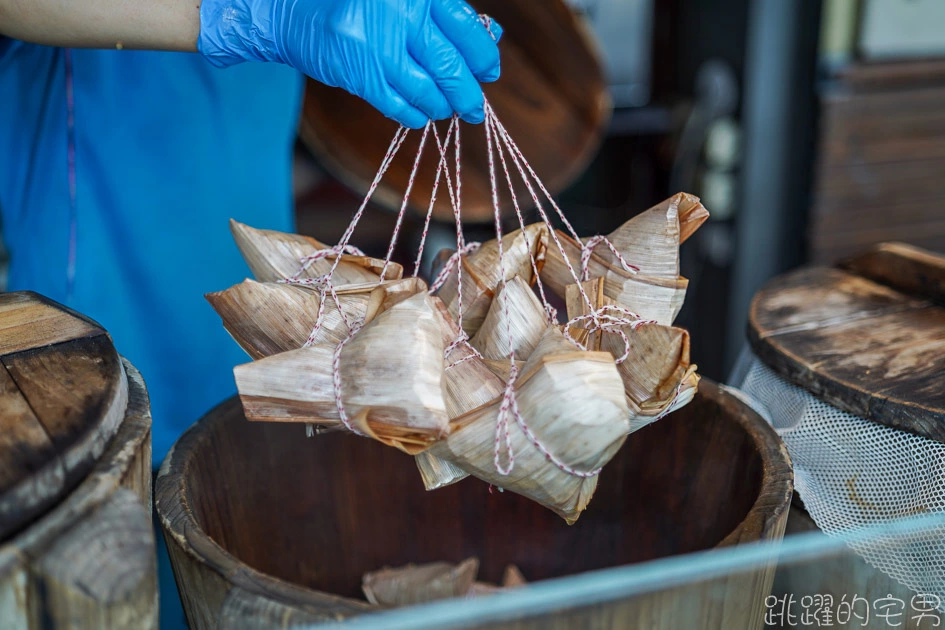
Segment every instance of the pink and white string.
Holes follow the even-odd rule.
[[[575,469],[559,459],[541,442],[519,410],[516,393],[519,370],[515,356],[508,296],[498,179],[496,175],[497,161],[500,166],[529,256],[534,281],[550,325],[558,325],[558,315],[548,299],[539,272],[538,264],[513,182],[511,164],[525,186],[553,243],[558,250],[587,308],[587,314],[577,316],[563,326],[565,337],[582,350],[588,349],[569,334],[569,328],[576,326],[595,332],[617,334],[624,342],[624,352],[617,360],[618,365],[627,359],[630,343],[625,329],[633,330],[652,322],[622,307],[609,305],[597,308],[580,283],[588,279],[591,256],[597,246],[606,245],[622,268],[630,274],[639,270],[627,261],[606,237],[596,236],[584,243],[498,118],[489,101],[484,100],[484,122],[501,285],[498,295],[505,313],[509,358],[509,375],[500,405],[495,430],[494,466],[501,475],[509,475],[516,465],[510,428],[513,422],[533,446],[550,462],[565,473],[582,478],[597,476],[601,468],[585,471]],[[438,291],[456,272],[457,336],[444,350],[444,362],[461,345],[469,351],[465,357],[447,365],[446,370],[474,357],[483,358],[470,344],[463,327],[462,279],[463,269],[462,259],[480,248],[480,243],[466,243],[462,225],[461,137],[459,119],[454,115],[443,140],[432,120],[423,129],[378,283],[385,281],[410,199],[427,139],[433,135],[439,157],[412,276],[418,277],[441,180],[445,181],[456,229],[456,249],[428,288],[432,294]],[[348,330],[347,336],[336,346],[332,365],[335,400],[341,422],[350,431],[362,435],[350,422],[343,403],[340,364],[342,350],[364,326],[364,320],[350,321],[332,282],[332,277],[344,255],[365,255],[350,244],[350,240],[372,197],[410,131],[402,126],[395,134],[363,201],[337,244],[301,259],[299,272],[281,282],[312,286],[320,291],[320,299],[316,322],[305,345],[315,344],[324,321],[326,302],[332,300]],[[580,250],[580,271],[576,270],[560,237],[554,227],[536,188],[543,196]],[[313,278],[301,277],[315,261],[333,259],[332,267],[324,275]],[[450,173],[449,152],[452,143],[454,173]]]

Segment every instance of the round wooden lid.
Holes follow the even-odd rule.
[[[119,357],[107,333],[95,322],[32,292],[0,293],[0,479],[0,540],[6,538],[48,508],[87,473],[108,444],[124,416],[128,398],[127,379]]]
[[[837,268],[809,267],[775,278],[754,296],[749,315],[749,339],[754,352],[774,371],[828,403],[857,416],[945,443],[945,257],[902,244],[890,242],[840,264]]]
[[[596,45],[585,25],[562,0],[469,0],[477,11],[491,15],[505,30],[501,41],[502,75],[498,82],[483,85],[487,99],[537,174],[553,195],[562,190],[581,174],[598,147],[610,118],[611,103]],[[365,195],[399,125],[380,114],[369,104],[345,91],[308,81],[299,134],[303,142],[328,171],[359,194]],[[494,218],[484,127],[462,124],[462,217],[469,222],[488,222]],[[400,208],[419,145],[420,132],[410,132],[372,199],[391,210]],[[412,211],[427,214],[439,156],[432,135],[428,138],[409,200]],[[434,210],[434,217],[454,221],[445,184],[441,181]],[[521,206],[526,209],[534,204],[510,161],[509,167]],[[513,207],[497,156],[501,210],[511,212]],[[445,138],[447,122],[438,123],[441,141]]]

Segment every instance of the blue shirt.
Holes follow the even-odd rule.
[[[293,229],[291,165],[303,83],[301,75],[284,65],[247,63],[224,69],[214,68],[197,54],[132,51],[70,50],[28,44],[0,37],[0,208],[3,238],[10,255],[9,290],[29,289],[45,295],[97,320],[109,331],[118,350],[142,372],[152,400],[154,466],[159,465],[172,443],[199,417],[235,391],[232,367],[249,359],[223,329],[221,322],[203,296],[241,282],[249,274],[227,228],[231,217],[256,227],[288,231]]]

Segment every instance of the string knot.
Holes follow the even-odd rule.
[[[454,350],[463,344],[470,351],[468,355],[458,360],[448,364],[444,370],[448,370],[460,364],[473,358],[483,359],[481,353],[469,343],[468,335],[462,329],[455,340],[444,349],[444,361],[446,361]]]
[[[570,328],[579,324],[591,323],[583,327],[590,333],[596,332],[609,333],[618,335],[623,342],[624,351],[614,362],[619,365],[628,359],[630,348],[630,342],[623,328],[627,327],[634,332],[641,326],[656,323],[655,320],[646,319],[623,307],[616,305],[604,305],[604,306],[588,314],[578,316],[568,321],[564,327],[564,335],[573,343],[583,350],[588,350],[585,346],[572,337],[570,333]]]

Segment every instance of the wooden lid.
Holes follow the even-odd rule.
[[[749,339],[755,353],[776,372],[826,402],[859,417],[945,443],[945,257],[899,243],[886,243],[840,264],[837,268],[806,268],[775,278],[754,296],[749,316]]]
[[[119,357],[107,333],[95,322],[32,292],[0,293],[0,479],[0,540],[5,539],[45,510],[86,474],[104,450],[124,416],[128,398],[127,379]]]
[[[494,18],[505,30],[500,45],[503,76],[495,83],[482,85],[487,98],[527,159],[552,194],[560,192],[582,173],[597,149],[610,118],[611,102],[594,40],[584,24],[562,0],[470,0],[475,9]],[[359,194],[365,195],[399,125],[380,114],[370,104],[343,91],[309,80],[306,90],[300,130],[301,139],[326,169]],[[462,214],[466,222],[488,222],[494,218],[483,125],[462,125],[461,130],[462,149]],[[419,144],[420,132],[411,132],[373,197],[376,202],[393,210],[400,207]],[[411,210],[426,215],[429,204],[438,158],[433,137],[429,137],[411,194]],[[438,190],[434,216],[449,221],[454,220],[444,182]],[[500,181],[500,203],[505,213],[513,210],[499,163],[495,164]],[[515,186],[523,209],[534,205],[526,188]],[[443,139],[448,125],[443,121],[437,126]],[[513,165],[509,164],[514,182],[520,181]]]

